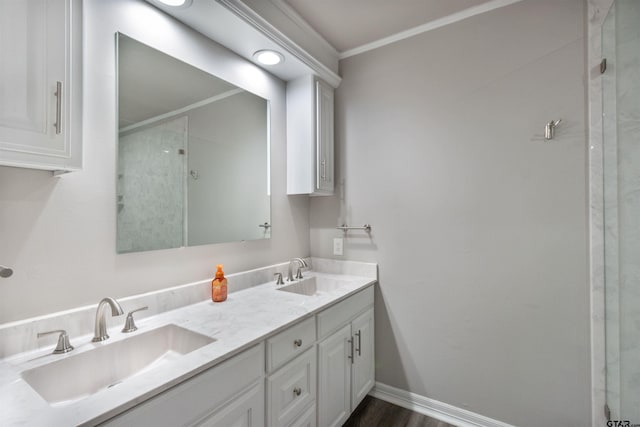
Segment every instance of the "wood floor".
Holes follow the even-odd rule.
[[[452,425],[392,404],[367,395],[362,402],[342,427],[456,427]]]

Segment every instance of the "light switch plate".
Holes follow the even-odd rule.
[[[333,241],[333,254],[336,255],[343,255],[343,238],[334,238]]]

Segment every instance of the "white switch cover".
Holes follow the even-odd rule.
[[[334,238],[333,241],[333,254],[336,255],[343,255],[343,238]]]

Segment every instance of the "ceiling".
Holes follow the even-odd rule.
[[[491,0],[321,0],[280,0],[286,2],[293,9],[334,47],[341,53],[398,33],[463,11],[493,1]]]

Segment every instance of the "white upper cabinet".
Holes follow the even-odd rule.
[[[82,0],[0,0],[0,165],[59,171],[79,170],[82,165],[81,129],[81,94]]]
[[[334,190],[334,90],[331,86],[314,76],[309,75],[287,82],[287,194],[332,195]]]

